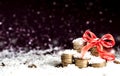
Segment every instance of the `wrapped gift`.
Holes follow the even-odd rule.
[[[77,38],[72,41],[73,45],[73,49],[77,51],[77,52],[81,52],[82,47],[86,45],[85,39],[84,41],[83,38]]]

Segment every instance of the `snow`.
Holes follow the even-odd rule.
[[[21,53],[23,52],[18,53],[12,52],[14,51],[5,50],[1,52],[0,53],[0,76],[43,76],[41,75],[48,76],[78,76],[76,75],[85,76],[89,76],[87,75],[92,76],[119,76],[120,64],[116,64],[112,62],[108,62],[106,67],[98,68],[89,67],[85,68],[79,68],[73,64],[70,64],[66,67],[55,67],[56,65],[61,63],[61,59],[60,57],[62,56],[58,53],[54,54],[50,54],[42,55],[46,52],[44,51],[48,52],[49,48],[48,50],[31,50],[30,52],[26,53]],[[34,64],[37,67],[30,68],[27,66]],[[4,62],[4,67],[3,65]],[[63,51],[62,49],[61,51]]]
[[[91,58],[89,62],[90,63],[100,63],[105,62],[105,60],[99,57],[91,56]]]
[[[77,50],[71,49],[66,49],[62,52],[60,53],[63,54],[72,54],[72,55],[77,53]]]
[[[80,45],[83,45],[85,42],[86,41],[82,39],[84,38],[77,38],[73,40],[72,43]]]
[[[84,59],[90,59],[91,57],[90,52],[89,52],[85,53],[85,54],[83,58]],[[77,58],[81,58],[82,54],[81,56],[81,53],[78,53],[74,54],[74,57]]]

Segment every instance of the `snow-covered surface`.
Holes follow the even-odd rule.
[[[101,63],[105,62],[105,60],[99,57],[91,56],[91,58],[89,62],[90,63]]]
[[[85,53],[85,54],[83,58],[84,59],[90,59],[91,57],[91,56],[90,52],[89,52]],[[81,58],[82,54],[81,56],[81,53],[77,53],[73,55],[75,58]]]
[[[84,38],[77,38],[73,40],[72,43],[79,45],[83,45],[85,42],[86,41],[82,39]]]
[[[77,50],[71,49],[66,49],[63,51],[59,52],[59,55],[64,54],[76,54],[77,52]]]
[[[115,64],[112,62],[108,62],[106,67],[100,68],[92,68],[94,67],[83,68],[81,69],[77,67],[73,64],[69,65],[68,66],[63,68],[64,67],[54,67],[61,62],[60,56],[61,57],[58,53],[50,55],[51,54],[42,55],[47,51],[49,51],[49,49],[47,50],[31,50],[31,51],[27,53],[25,53],[19,52],[21,53],[10,52],[7,50],[2,51],[4,52],[0,52],[0,76],[79,76],[77,75],[82,76],[120,76],[120,72],[119,74],[120,68],[120,64]],[[30,65],[33,64],[37,66],[37,68],[28,68],[29,64]],[[6,66],[3,66],[3,62],[4,64]]]

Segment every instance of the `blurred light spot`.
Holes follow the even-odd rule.
[[[68,7],[70,5],[66,4],[65,3],[65,7]]]
[[[61,21],[65,20],[64,19],[64,17],[61,17]]]
[[[13,30],[13,28],[11,27],[9,27],[8,30]]]
[[[89,6],[93,6],[93,2],[89,2],[88,6],[89,4]]]
[[[38,16],[40,13],[40,11],[37,11]]]
[[[109,23],[112,23],[112,20],[109,20]]]
[[[48,40],[50,43],[52,41],[50,37]]]
[[[13,18],[17,17],[16,16],[16,14],[13,14]]]
[[[99,11],[99,14],[102,15],[104,13],[101,11]]]
[[[93,24],[96,24],[95,20],[94,22],[93,20]]]
[[[118,41],[120,41],[120,36],[117,36],[116,39]]]
[[[53,5],[56,5],[56,2],[53,2]]]
[[[89,24],[90,22],[91,21],[86,21],[86,24]]]
[[[0,22],[0,26],[1,25],[4,23]]]
[[[104,21],[104,18],[100,18],[100,21]]]
[[[73,31],[70,29],[69,32],[70,33]]]
[[[52,18],[52,15],[49,15],[49,18]]]

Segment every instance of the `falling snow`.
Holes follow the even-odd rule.
[[[0,47],[1,51],[4,49],[8,48],[11,46],[15,48],[22,47],[24,47],[30,49],[35,49],[39,46],[40,49],[45,49],[49,48],[50,43],[51,44],[55,47],[55,46],[59,46],[65,48],[71,48],[72,46],[71,41],[77,37],[81,37],[85,30],[89,29],[99,35],[102,33],[110,33],[116,38],[114,39],[118,39],[119,33],[119,28],[115,28],[119,26],[119,12],[116,6],[111,7],[112,4],[118,5],[112,0],[107,1],[97,0],[91,1],[87,0],[83,0],[78,2],[75,0],[66,0],[68,1],[54,0],[50,1],[44,0],[31,0],[29,1],[19,0],[17,1],[0,1]],[[119,46],[120,40],[117,40],[115,48]]]
[[[120,58],[120,32],[119,34],[120,17],[119,13],[120,11],[119,6],[119,2],[118,2],[114,0],[79,0],[81,1],[73,0],[21,0],[8,0],[4,1],[0,1],[0,75],[3,76],[38,76],[42,75],[49,76],[72,76],[76,75],[89,76],[87,75],[94,76],[112,76],[119,75],[120,65],[120,64],[115,64],[111,62],[107,64],[107,66],[103,68],[94,68],[90,67],[81,69],[72,64],[67,67],[54,67],[61,62],[59,52],[62,52],[66,49],[70,49],[73,47],[72,42],[73,39],[77,38],[82,37],[82,36],[86,29],[88,29],[92,31],[99,36],[100,36],[105,33],[110,33],[114,36],[116,43],[114,49],[116,49],[116,56],[119,60]]]

